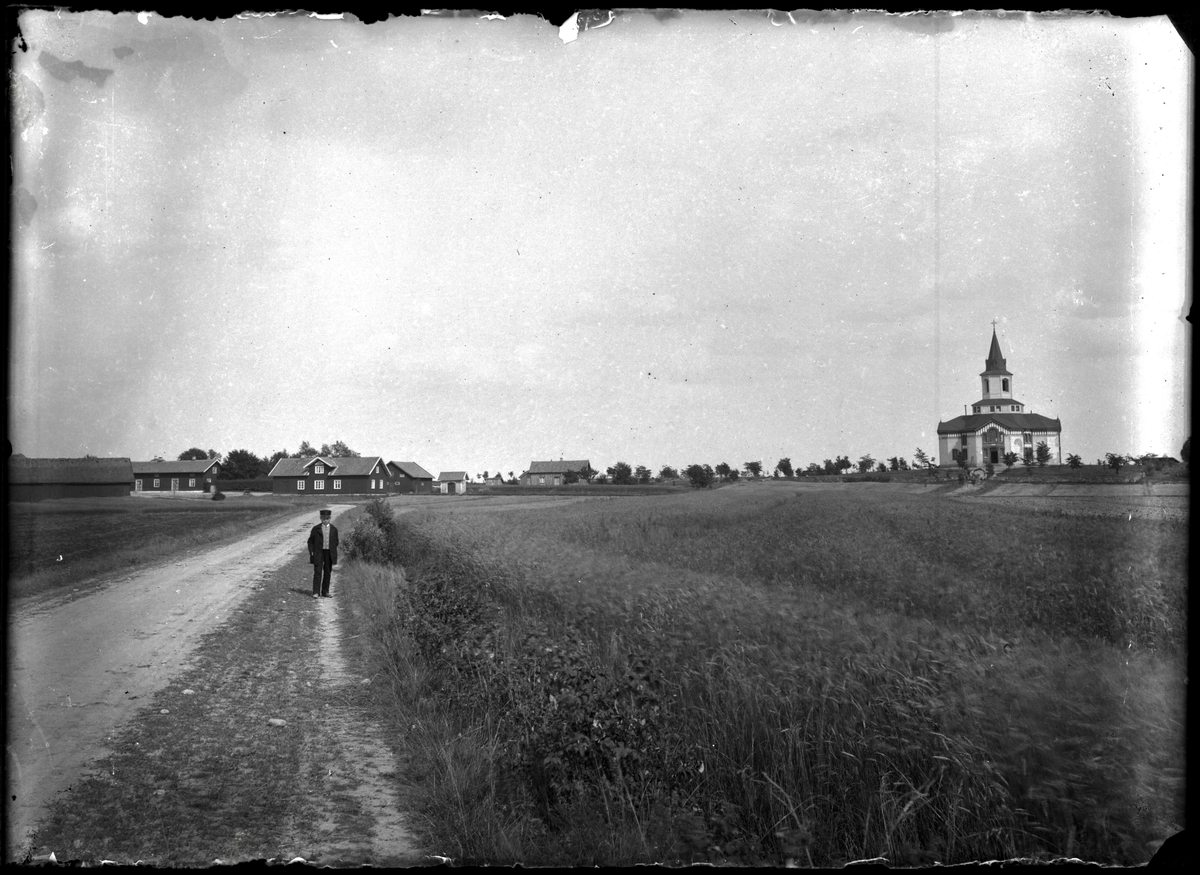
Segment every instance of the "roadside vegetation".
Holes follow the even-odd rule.
[[[407,751],[412,799],[427,846],[462,863],[565,865],[695,862],[829,866],[881,855],[898,864],[1068,856],[1129,866],[1147,861],[1160,841],[1183,827],[1183,701],[1186,637],[1186,523],[1068,517],[947,500],[943,496],[866,485],[852,488],[738,489],[586,502],[547,511],[474,512],[466,505],[394,516],[387,502],[373,502],[346,538],[346,591],[371,617],[361,652],[388,681],[376,706],[391,712],[397,748]]]
[[[91,585],[142,568],[186,550],[231,542],[300,509],[293,503],[270,499],[243,499],[221,503],[198,499],[132,498],[78,499],[9,504],[7,511],[9,552],[6,582],[10,599],[69,590],[86,580]]]

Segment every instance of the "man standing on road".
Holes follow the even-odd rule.
[[[313,527],[307,542],[310,556],[310,562],[313,566],[313,598],[324,597],[331,597],[329,591],[332,566],[337,565],[338,531],[331,523],[331,511],[323,508],[320,512],[321,523]]]

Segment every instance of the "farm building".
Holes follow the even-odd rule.
[[[504,484],[504,480],[503,476],[499,471],[494,474],[489,476],[485,476],[483,481],[486,485],[493,486],[500,486]]]
[[[983,397],[970,406],[970,412],[938,424],[939,446],[939,465],[945,467],[956,466],[960,458],[964,459],[968,467],[1001,464],[1006,453],[1015,452],[1019,457],[1034,458],[1037,444],[1045,441],[1051,453],[1049,464],[1061,465],[1061,425],[1060,420],[1025,411],[1025,405],[1013,397],[1013,375],[1007,369],[993,325],[993,334],[984,372],[980,373]]]
[[[220,461],[213,459],[200,460],[170,461],[133,461],[134,492],[151,491],[161,491],[166,492],[187,491],[210,492],[220,470]]]
[[[556,461],[531,461],[529,469],[521,474],[519,481],[522,486],[555,486],[564,485],[566,472],[578,472],[591,466],[589,460],[563,460]]]
[[[430,494],[432,491],[433,475],[414,462],[404,462],[390,461],[387,465],[391,481],[391,491],[398,494]]]
[[[469,478],[466,472],[458,471],[448,471],[439,473],[437,480],[439,485],[438,490],[443,494],[464,494],[467,490],[467,485]]]
[[[340,494],[388,494],[391,472],[381,457],[349,457],[316,456],[304,458],[280,458],[268,475],[272,482],[272,493],[277,494],[311,495]]]
[[[27,502],[61,498],[92,497],[128,497],[134,485],[134,475],[130,458],[30,458],[20,454],[15,454],[8,459],[8,499],[14,502]]]

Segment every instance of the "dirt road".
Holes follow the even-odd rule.
[[[6,794],[5,845],[9,861],[23,856],[29,830],[44,805],[82,776],[87,765],[105,752],[104,744],[185,662],[200,637],[224,621],[250,591],[249,585],[303,550],[304,534],[314,523],[312,510],[250,535],[235,544],[214,548],[147,569],[78,599],[13,605],[9,623],[9,667],[7,749],[9,784]],[[335,520],[349,505],[333,505]]]

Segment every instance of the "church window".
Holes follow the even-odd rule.
[[[1006,392],[1009,391],[1009,380],[1006,378],[1002,380],[1002,390]]]

